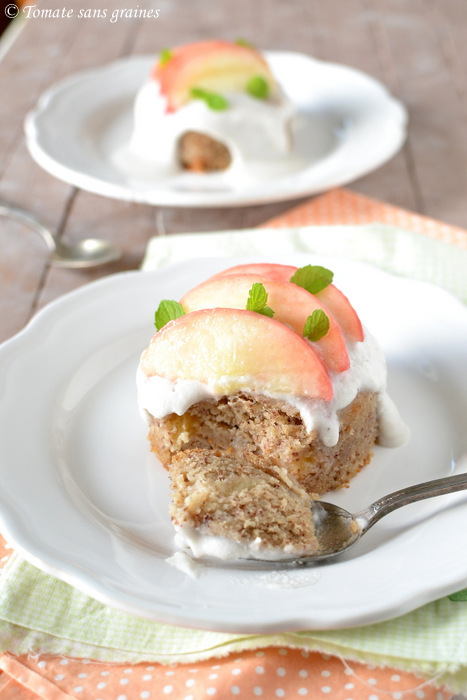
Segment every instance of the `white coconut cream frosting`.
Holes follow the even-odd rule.
[[[347,343],[350,360],[350,368],[342,373],[330,372],[333,388],[333,396],[330,401],[263,392],[263,395],[286,401],[298,410],[309,434],[315,430],[324,444],[329,447],[337,444],[339,437],[339,426],[338,411],[350,404],[360,391],[370,391],[378,394],[379,444],[393,447],[403,444],[408,438],[408,430],[386,390],[387,372],[384,355],[376,339],[366,330],[364,342]],[[139,366],[137,373],[138,404],[144,418],[149,414],[159,419],[172,413],[183,415],[192,404],[214,397],[219,398],[221,394],[214,392],[209,385],[193,380],[178,380],[174,382],[158,376],[147,377]],[[222,386],[222,379],[218,377],[216,384]]]
[[[235,172],[247,163],[257,161],[266,162],[283,157],[291,150],[290,120],[294,112],[293,105],[278,88],[273,98],[266,100],[255,99],[246,93],[228,93],[224,95],[229,105],[227,109],[218,111],[209,108],[203,100],[194,99],[175,111],[167,112],[166,98],[160,93],[158,81],[148,80],[141,88],[136,98],[134,108],[134,125],[129,150],[133,156],[163,171],[172,172],[179,168],[177,161],[177,147],[180,136],[189,131],[195,131],[205,134],[222,143],[229,149],[232,161],[228,172]]]
[[[178,549],[190,552],[197,559],[212,557],[225,561],[231,561],[241,559],[260,559],[264,561],[278,561],[309,554],[310,552],[295,550],[291,544],[280,549],[276,548],[265,547],[260,537],[248,542],[240,542],[226,537],[203,533],[202,529],[176,526],[175,544]]]

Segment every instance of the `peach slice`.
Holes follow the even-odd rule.
[[[250,289],[255,282],[262,282],[268,294],[267,305],[274,310],[274,319],[292,328],[299,336],[303,337],[303,331],[306,320],[316,309],[324,309],[329,318],[330,324],[328,333],[314,344],[328,369],[338,372],[342,372],[350,367],[350,363],[345,340],[341,330],[334,318],[323,306],[318,299],[303,288],[289,282],[271,280],[258,274],[243,274],[241,275],[228,275],[209,280],[199,285],[187,293],[180,301],[186,313],[201,309],[220,307],[225,308],[245,309]]]
[[[330,284],[325,288],[315,295],[326,309],[332,314],[340,326],[344,336],[351,340],[360,342],[364,340],[364,333],[362,325],[358,315],[348,299],[334,284]],[[259,274],[270,279],[280,281],[289,281],[298,268],[286,265],[267,263],[259,263],[257,264],[246,264],[231,267],[214,276],[215,278],[227,275],[248,274]]]
[[[230,267],[216,274],[208,279],[213,279],[230,275],[250,274],[259,275],[269,279],[278,281],[289,282],[294,273],[297,271],[297,267],[287,265],[268,263],[251,263],[249,264],[242,264]]]
[[[330,311],[338,322],[344,335],[352,341],[361,342],[364,340],[364,330],[360,318],[347,297],[334,285],[330,284],[315,295],[326,308]]]
[[[270,94],[274,90],[275,84],[274,78],[265,60],[260,53],[251,47],[233,42],[221,40],[211,40],[183,45],[170,50],[164,60],[158,60],[150,76],[159,83],[161,94],[167,98],[167,112],[173,112],[192,99],[191,90],[196,87],[210,92],[219,93],[245,91],[248,83],[253,78],[262,78],[267,84]]]
[[[276,395],[289,394],[331,400],[333,393],[332,385],[327,369],[310,343],[279,322],[257,313],[244,310],[214,308],[195,311],[171,321],[154,335],[149,346],[142,354],[141,365],[144,373],[148,376],[157,375],[173,381],[178,379],[195,380],[208,384],[215,393],[220,394],[249,389],[269,392]]]

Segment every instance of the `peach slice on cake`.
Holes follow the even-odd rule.
[[[274,78],[265,60],[259,52],[248,45],[222,40],[210,40],[180,46],[163,52],[162,56],[153,69],[152,76],[159,84],[161,93],[167,100],[167,112],[173,112],[191,100],[193,89],[216,93],[247,91],[250,85],[260,84],[265,92],[264,97],[273,92],[275,85]]]
[[[314,295],[334,317],[340,326],[344,336],[351,340],[360,342],[364,340],[364,331],[358,315],[348,299],[334,284],[330,284]],[[269,263],[253,263],[234,266],[223,271],[214,276],[215,278],[229,275],[248,274],[259,274],[269,279],[280,281],[290,281],[291,277],[296,273],[298,268],[292,266]]]
[[[213,308],[194,311],[169,322],[154,335],[149,346],[143,353],[140,365],[147,377],[157,375],[170,380],[197,380],[206,384],[217,394],[229,393],[244,389],[265,391],[278,395],[291,394],[328,400],[332,399],[333,391],[328,371],[310,343],[282,324],[270,318],[251,311],[232,309]]]
[[[230,267],[214,275],[210,279],[231,275],[250,274],[259,275],[272,280],[289,282],[291,278],[297,270],[298,268],[293,266],[269,263],[251,263],[247,264],[242,264]]]
[[[220,307],[225,308],[245,309],[251,287],[256,282],[262,283],[268,295],[267,304],[274,312],[274,319],[288,326],[302,337],[307,318],[317,309],[322,309],[327,313],[329,320],[329,330],[323,337],[316,341],[316,346],[326,366],[331,370],[341,372],[348,369],[350,365],[345,339],[339,326],[332,315],[327,311],[316,297],[300,287],[287,281],[278,281],[256,274],[241,274],[237,275],[228,275],[207,280],[190,291],[179,301],[186,313],[201,309]]]

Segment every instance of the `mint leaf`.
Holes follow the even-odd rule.
[[[171,49],[167,48],[163,48],[159,53],[159,65],[163,66],[164,65],[173,57],[173,53]]]
[[[290,279],[291,282],[305,289],[312,294],[316,294],[333,282],[333,272],[321,266],[313,265],[308,265],[298,269]]]
[[[249,291],[249,295],[247,303],[247,310],[255,311],[259,308],[263,307],[267,304],[268,296],[265,288],[263,284],[258,282],[253,284]]]
[[[178,302],[171,300],[162,300],[159,305],[155,313],[154,325],[158,331],[170,321],[185,315],[183,308]]]
[[[303,331],[303,336],[313,342],[316,342],[326,335],[329,329],[330,325],[329,319],[325,312],[321,309],[315,309],[310,317],[308,317],[305,323]]]
[[[270,318],[273,318],[275,312],[268,306],[264,306],[262,309],[257,311],[257,312]]]
[[[467,589],[462,590],[448,596],[451,601],[460,602],[466,601],[467,603]]]
[[[245,46],[243,47],[254,49],[254,47],[252,43],[247,40],[243,38],[239,37],[240,38],[235,39],[235,43],[240,46]]]
[[[249,291],[249,295],[246,306],[246,310],[253,311],[272,318],[274,316],[274,312],[271,308],[267,306],[268,295],[264,286],[262,283],[254,283]]]
[[[260,76],[254,76],[247,82],[246,89],[249,94],[258,99],[267,99],[269,95],[269,85],[267,81],[264,77]]]
[[[253,44],[248,39],[244,39],[241,37],[236,38],[234,42],[240,46],[244,46],[248,49],[253,49],[255,48]]]
[[[203,100],[209,108],[215,111],[221,111],[226,109],[229,107],[229,103],[227,99],[221,95],[217,93],[210,92],[199,87],[195,87],[190,90],[192,98]]]

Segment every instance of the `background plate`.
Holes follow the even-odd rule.
[[[31,562],[102,601],[126,611],[168,623],[243,633],[343,627],[379,621],[402,613],[465,586],[467,579],[467,494],[456,494],[412,505],[388,516],[339,562],[291,571],[264,569],[259,565],[204,565],[188,574],[166,561],[173,553],[173,533],[168,514],[168,477],[150,452],[136,404],[135,374],[140,354],[151,337],[154,310],[161,298],[179,298],[185,291],[222,268],[248,260],[202,259],[194,267],[190,260],[156,272],[132,272],[111,276],[63,297],[40,312],[26,329],[0,348],[0,460],[2,467],[0,526],[6,538]],[[389,491],[465,469],[459,459],[467,450],[467,377],[465,371],[467,340],[467,309],[447,293],[427,284],[398,279],[366,265],[320,256],[314,261],[334,269],[336,284],[348,294],[366,324],[383,344],[388,360],[390,392],[411,429],[411,440],[398,449],[377,448],[372,462],[350,484],[329,498],[351,510],[360,508]],[[310,256],[290,255],[287,264],[309,264]]]
[[[201,175],[186,173],[162,178],[143,174],[147,168],[140,169],[125,153],[133,125],[133,105],[137,92],[149,75],[155,57],[142,56],[127,58],[96,69],[75,75],[55,85],[43,95],[34,111],[27,116],[25,126],[29,151],[38,164],[54,176],[80,188],[114,198],[158,205],[201,207],[240,206],[285,200],[319,192],[348,183],[380,166],[397,152],[405,139],[407,116],[404,107],[376,80],[356,70],[340,65],[321,62],[301,54],[288,52],[266,52],[274,74],[298,110],[293,125],[294,149],[281,170],[257,183],[229,184],[221,174]]]

